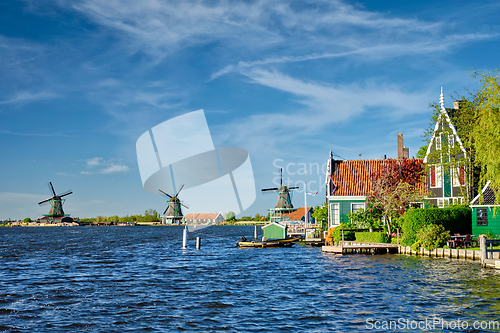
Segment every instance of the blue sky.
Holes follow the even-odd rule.
[[[57,191],[74,190],[64,205],[66,213],[81,217],[140,214],[149,208],[164,211],[164,197],[146,192],[142,187],[134,145],[140,135],[158,123],[194,110],[204,109],[215,146],[241,147],[249,152],[255,176],[257,199],[242,215],[264,214],[276,201],[275,194],[260,194],[260,188],[274,186],[278,166],[285,168],[284,178],[292,183],[309,182],[311,191],[321,191],[317,197],[308,197],[308,203],[319,204],[324,200],[324,174],[314,167],[325,163],[331,150],[346,159],[396,157],[396,135],[401,131],[412,156],[422,144],[421,134],[429,122],[429,103],[438,101],[442,85],[448,108],[452,105],[451,95],[477,89],[470,70],[496,69],[499,51],[500,31],[498,17],[500,4],[496,1],[428,1],[416,2],[388,1],[155,1],[151,0],[15,1],[0,2],[0,132],[1,144],[0,219],[37,217],[48,212],[47,206],[38,207],[37,202],[50,196],[46,183],[52,181]],[[303,206],[303,191],[293,197],[294,206]]]

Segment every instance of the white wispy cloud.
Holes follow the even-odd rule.
[[[457,34],[450,29],[451,24],[444,18],[440,21],[426,21],[414,17],[402,18],[390,13],[371,11],[359,5],[351,4],[341,0],[329,1],[292,2],[283,0],[245,2],[225,0],[207,2],[199,0],[167,1],[146,0],[139,3],[131,0],[84,0],[76,4],[70,1],[58,2],[63,6],[77,11],[115,34],[130,53],[143,52],[150,55],[156,63],[174,52],[194,46],[215,43],[221,46],[222,51],[218,57],[218,63],[229,63],[211,74],[211,80],[228,73],[263,65],[355,56],[357,61],[370,61],[374,59],[390,59],[401,55],[434,53],[473,41],[496,38],[496,33],[469,33]]]
[[[29,132],[18,132],[7,130],[0,129],[0,133],[5,134],[18,136],[22,136],[43,137],[61,137],[72,138],[79,137],[76,135],[60,133],[49,133]]]
[[[286,112],[266,113],[258,113],[236,119],[227,124],[223,128],[231,128],[231,131],[213,130],[217,142],[243,147],[262,156],[283,156],[289,154],[297,155],[302,153],[307,154],[311,147],[325,145],[324,139],[328,143],[329,137],[334,139],[336,143],[360,140],[359,135],[354,135],[351,128],[357,128],[356,122],[365,117],[390,120],[391,122],[413,115],[419,116],[428,112],[427,96],[423,93],[402,91],[398,86],[387,84],[383,82],[367,81],[360,84],[333,84],[322,82],[307,81],[291,77],[276,71],[253,70],[246,73],[250,82],[282,91],[290,94],[293,99],[300,103],[297,107]],[[350,147],[346,146],[336,152],[343,153]],[[351,135],[353,139],[345,139]]]
[[[245,2],[224,0],[209,2],[199,0],[181,1],[165,1],[161,2],[153,0],[137,2],[129,0],[112,0],[106,1],[86,0],[78,3],[63,1],[59,3],[82,13],[93,21],[118,33],[119,37],[127,41],[128,46],[135,50],[139,49],[160,58],[180,49],[194,45],[221,41],[226,45],[237,45],[248,49],[265,48],[287,44],[291,40],[300,40],[307,43],[302,46],[306,49],[313,43],[325,41],[313,35],[329,36],[325,40],[330,39],[329,44],[336,43],[336,37],[345,37],[345,31],[340,31],[339,27],[352,27],[380,32],[390,31],[390,35],[404,35],[409,32],[426,33],[442,26],[444,22],[427,22],[416,19],[404,19],[381,13],[373,12],[339,1],[314,1],[309,3],[291,2],[282,0]]]
[[[298,97],[298,101],[307,107],[306,111],[315,111],[317,116],[330,115],[329,120],[337,122],[349,119],[365,111],[370,107],[385,107],[389,112],[403,114],[422,112],[422,107],[426,105],[422,93],[404,93],[398,87],[376,82],[367,82],[362,85],[358,84],[346,85],[310,82],[294,78],[276,71],[270,71],[257,69],[245,73],[254,83],[288,92]],[[300,124],[309,124],[310,115],[304,115],[305,119]]]
[[[34,93],[27,91],[23,91],[15,93],[15,95],[10,98],[6,100],[0,101],[0,105],[7,104],[24,104],[36,101],[43,100],[53,99],[59,97],[59,95],[51,92],[40,92]]]
[[[114,162],[113,160],[106,160],[100,157],[94,157],[86,160],[86,166],[88,170],[81,171],[80,174],[84,175],[99,174],[109,174],[125,172],[131,171],[129,167],[123,164]]]

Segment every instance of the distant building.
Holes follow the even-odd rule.
[[[52,223],[79,223],[79,218],[77,217],[64,216],[62,217],[54,217],[44,216],[39,218],[35,221],[38,223],[43,223],[47,224]]]
[[[281,215],[281,222],[302,222],[302,224],[305,220],[305,211],[304,207],[299,207],[301,208],[296,208],[295,210]],[[314,223],[314,218],[312,217],[313,207],[309,207],[307,208],[308,216],[308,222],[309,224]]]
[[[184,220],[186,224],[216,224],[224,222],[224,218],[221,213],[191,213],[184,216]]]

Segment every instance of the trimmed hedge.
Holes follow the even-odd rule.
[[[389,239],[388,235],[384,232],[357,232],[356,231],[355,236],[357,242],[362,242],[381,243],[389,243]]]
[[[459,206],[451,206],[453,207],[441,208],[424,208],[410,209],[402,216],[401,223],[401,228],[403,233],[403,237],[401,243],[404,246],[410,246],[418,241],[418,234],[420,230],[427,226],[432,224],[441,225],[452,234],[458,233],[463,234],[471,234],[472,230],[472,219],[471,210],[469,207]]]
[[[356,228],[356,225],[351,223],[341,223],[339,226],[335,227],[332,233],[332,237],[334,242],[338,243],[342,238],[342,230],[345,229],[352,229]],[[344,231],[344,239],[345,241],[350,240],[355,240],[355,232],[353,231]]]

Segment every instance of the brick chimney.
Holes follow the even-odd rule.
[[[409,148],[403,146],[403,133],[398,133],[398,137],[397,142],[398,153],[397,158],[400,159],[409,158]]]

